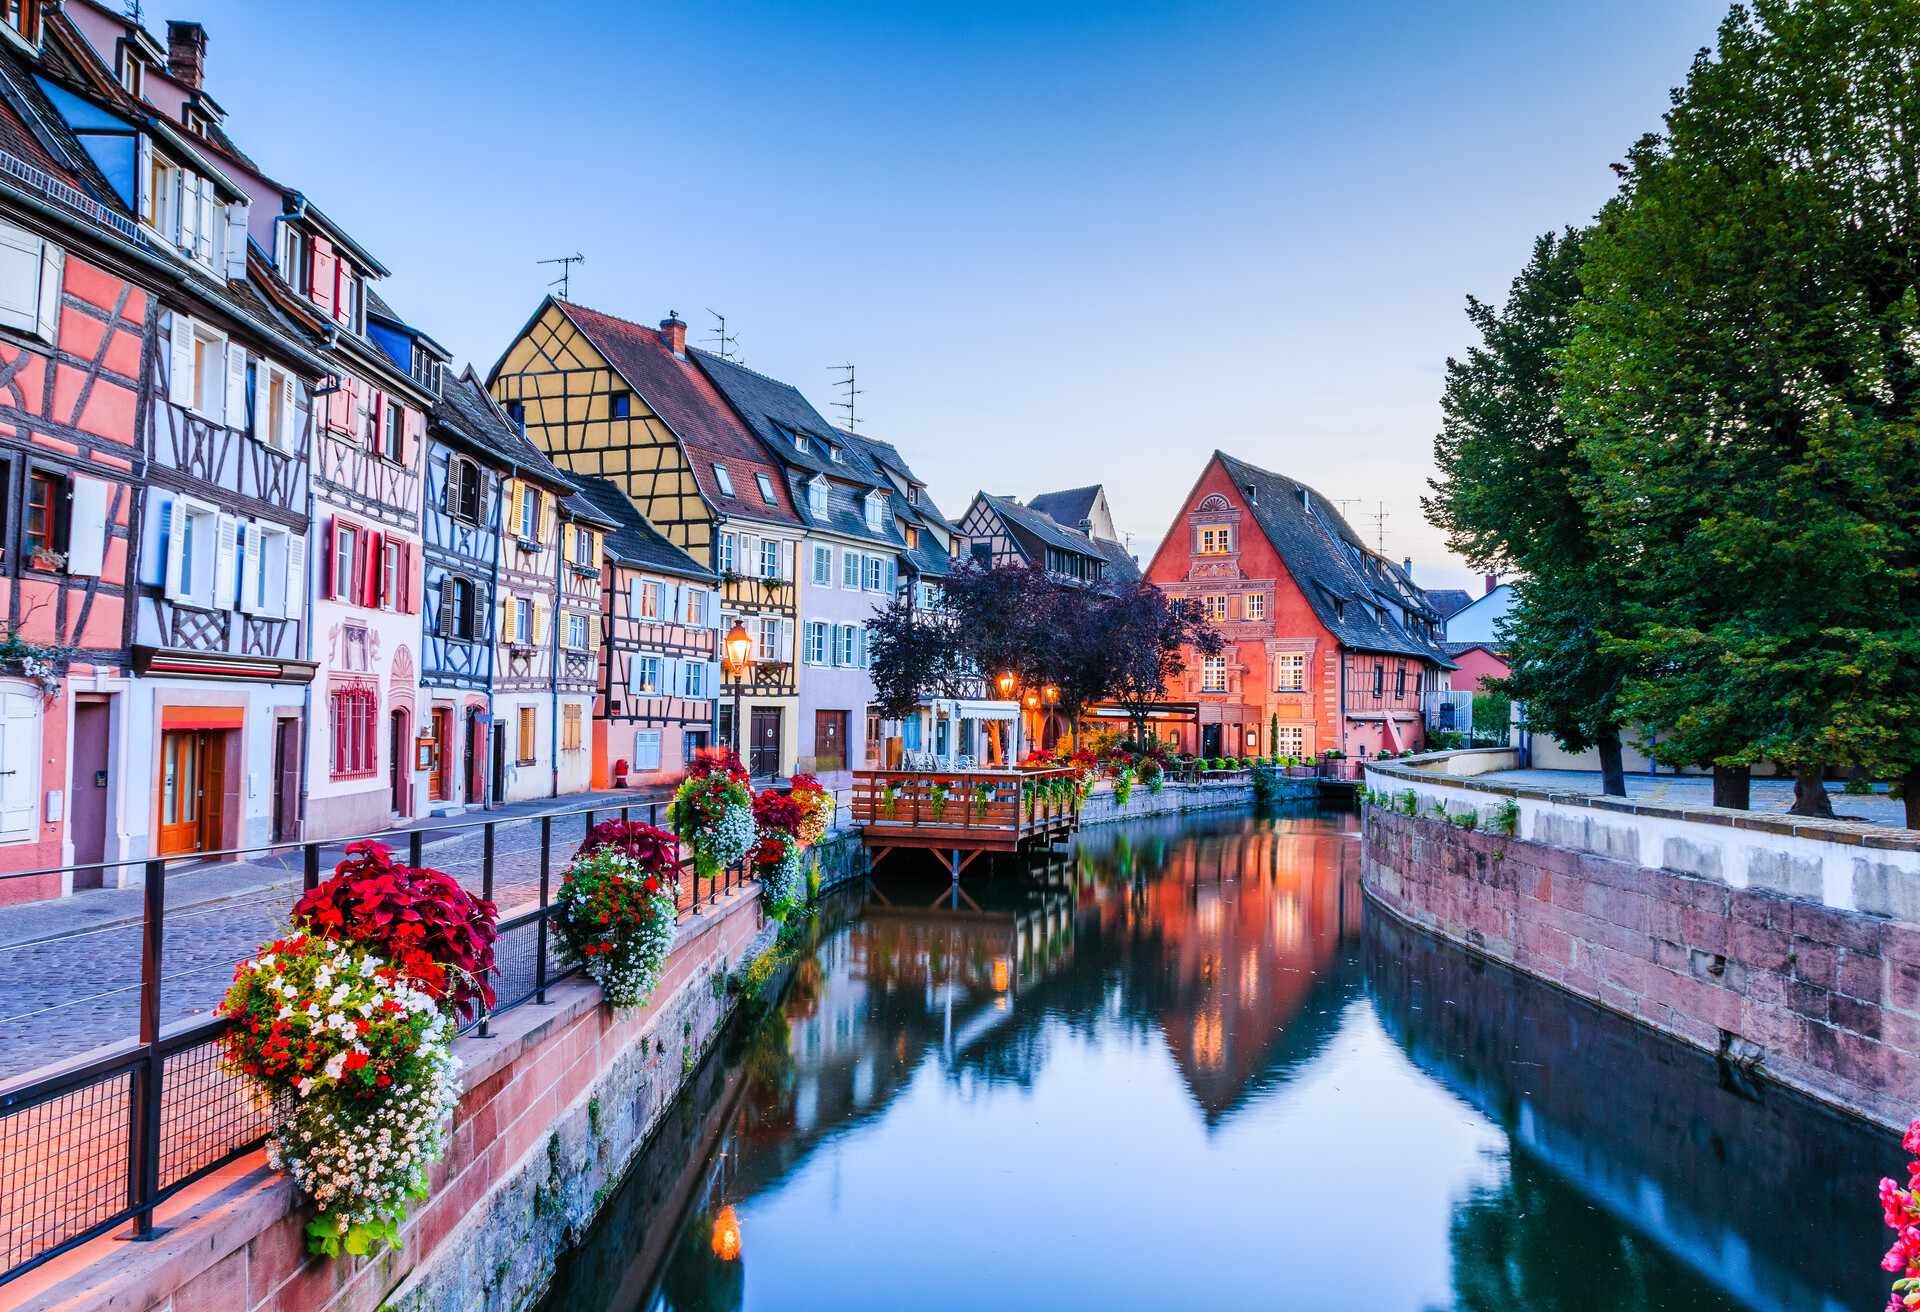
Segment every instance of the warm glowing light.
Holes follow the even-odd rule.
[[[1004,956],[995,959],[992,965],[992,986],[995,991],[1005,993],[1010,985],[1011,970],[1009,961]]]
[[[1026,707],[1031,710],[1039,707],[1040,702],[1039,695],[1030,689],[1025,695],[1024,702]]]
[[[740,681],[750,662],[753,644],[753,640],[740,621],[736,620],[724,641],[724,659],[730,676],[735,682]]]
[[[738,1259],[741,1249],[741,1229],[735,1209],[732,1205],[726,1205],[715,1219],[711,1242],[712,1252],[722,1260],[730,1262]]]
[[[1007,699],[1011,698],[1017,686],[1017,678],[1010,670],[1001,674],[997,680],[997,686],[1002,698]]]
[[[1057,686],[1049,684],[1043,688],[1043,695],[1046,701],[1049,705],[1056,704],[1060,696],[1060,691]]]

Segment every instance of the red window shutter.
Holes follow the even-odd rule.
[[[384,393],[375,389],[371,394],[369,406],[369,433],[371,446],[374,450],[384,453],[385,449],[384,428]]]
[[[381,588],[384,572],[384,557],[381,534],[369,532],[364,537],[366,555],[364,596],[361,604],[370,607],[377,607],[381,600]]]
[[[330,597],[335,596],[334,579],[335,564],[337,557],[337,536],[339,529],[338,520],[330,517],[323,540],[323,559],[321,571],[320,595]]]
[[[410,614],[418,613],[418,598],[415,580],[414,544],[410,542],[402,543],[401,552],[402,579],[401,584],[404,612]]]

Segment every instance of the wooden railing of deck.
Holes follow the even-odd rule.
[[[1071,831],[1078,823],[1079,801],[1077,791],[1062,788],[1063,798],[1043,797],[1047,781],[1073,778],[1071,769],[1019,770],[975,770],[945,771],[903,770],[865,770],[852,772],[851,816],[865,831],[870,845],[1014,850],[1028,840]],[[945,802],[939,798],[939,786],[945,784]]]

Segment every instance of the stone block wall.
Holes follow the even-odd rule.
[[[1150,792],[1144,784],[1136,784],[1126,806],[1119,806],[1108,779],[1097,783],[1081,809],[1080,824],[1086,826],[1186,811],[1250,805],[1253,800],[1253,787],[1250,779],[1244,778],[1214,783],[1168,783],[1157,793]]]
[[[445,1312],[530,1306],[543,1292],[557,1259],[596,1214],[734,1006],[725,980],[763,924],[756,884],[683,924],[662,982],[649,1006],[617,1013],[602,1004],[598,987],[579,977],[550,988],[546,1005],[525,1004],[495,1019],[492,1038],[465,1037],[455,1044],[463,1085],[448,1152],[430,1174],[431,1197],[416,1206],[403,1231],[404,1249],[370,1258],[310,1259],[304,1252],[304,1225],[311,1215],[283,1174],[269,1170],[256,1152],[226,1185],[176,1214],[161,1217],[167,1232],[148,1244],[121,1244],[26,1305],[69,1312],[187,1312],[199,1308],[256,1312]]]
[[[1463,829],[1442,819],[1367,808],[1364,822],[1366,890],[1375,902],[1398,917],[1460,943],[1829,1103],[1888,1125],[1902,1127],[1920,1108],[1920,927],[1857,910],[1837,908],[1774,886],[1734,887],[1713,878],[1526,839]]]

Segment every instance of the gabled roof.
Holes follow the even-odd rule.
[[[1101,491],[1101,486],[1097,484],[1084,487],[1036,495],[1026,503],[1029,508],[1046,515],[1062,525],[1076,529],[1090,518],[1094,503]]]
[[[574,485],[537,447],[527,440],[516,424],[500,411],[470,365],[456,378],[449,378],[431,412],[432,426],[463,440],[469,446],[509,467],[514,476],[531,478],[566,495],[576,490]]]
[[[1344,646],[1356,650],[1413,656],[1447,666],[1451,664],[1439,647],[1404,629],[1389,615],[1383,622],[1378,613],[1387,603],[1377,594],[1384,581],[1402,578],[1400,568],[1369,551],[1332,502],[1307,485],[1216,451],[1215,456],[1246,500],[1257,523],[1294,578],[1319,620]],[[1371,559],[1382,569],[1376,579],[1365,563]]]
[[[716,582],[717,576],[663,536],[648,522],[618,485],[598,476],[575,476],[580,490],[572,500],[586,500],[617,527],[604,539],[603,548],[610,557],[623,564],[708,582]]]
[[[1048,547],[1104,562],[1100,583],[1106,586],[1127,586],[1140,579],[1139,567],[1121,544],[1093,538],[1077,529],[1067,527],[1043,513],[1012,498],[994,496],[981,492],[977,497],[994,510],[1033,564],[1046,565],[1045,551]]]
[[[1508,659],[1492,642],[1477,641],[1448,641],[1439,643],[1440,648],[1450,657],[1457,657],[1474,650],[1481,650],[1504,662]]]
[[[1142,575],[1141,567],[1123,544],[1102,538],[1091,538],[1092,543],[1108,561],[1108,567],[1104,578],[1108,583],[1127,584],[1138,582]]]
[[[1462,589],[1426,589],[1425,594],[1428,603],[1442,619],[1448,618],[1458,611],[1471,603],[1474,599],[1470,593]]]
[[[910,519],[916,518],[924,525],[936,527],[950,534],[958,530],[947,520],[929,495],[925,482],[911,470],[893,443],[843,428],[835,428],[843,441],[861,445],[876,465],[897,475],[902,480],[918,490],[917,503],[909,504],[896,493],[897,512]]]
[[[619,528],[620,524],[581,491],[577,491],[559,500],[560,509],[571,519],[581,521],[609,531]],[[579,479],[573,478],[573,482],[578,485]]]
[[[687,449],[693,475],[705,499],[722,514],[783,523],[797,522],[781,472],[705,373],[693,360],[674,357],[656,330],[555,297],[547,297],[528,324],[536,323],[549,305],[557,306]],[[730,496],[722,489],[711,467],[717,462],[727,467],[734,491]],[[757,474],[767,475],[776,493],[771,504],[758,496]]]

